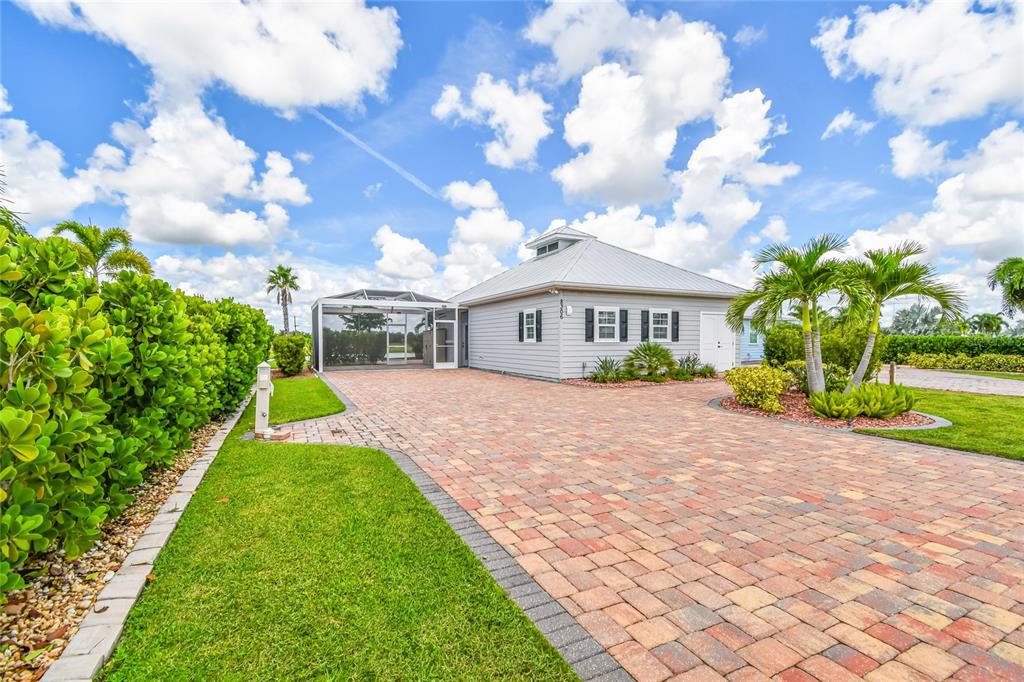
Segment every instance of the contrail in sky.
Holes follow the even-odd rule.
[[[428,195],[439,200],[444,200],[436,192],[420,179],[390,159],[381,154],[350,132],[328,118],[318,110],[311,108],[311,113],[320,120],[360,148],[386,165],[413,185]]]

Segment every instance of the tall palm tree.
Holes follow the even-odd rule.
[[[1002,288],[1002,311],[1012,319],[1017,311],[1024,313],[1024,258],[1018,257],[1011,257],[1003,260],[989,273],[987,279],[989,287],[994,291],[999,284]]]
[[[980,313],[972,316],[969,320],[972,330],[978,333],[993,336],[999,335],[1006,322],[999,313]]]
[[[267,293],[276,292],[276,302],[282,306],[283,320],[283,333],[289,333],[288,305],[293,302],[292,292],[299,289],[297,278],[290,267],[279,264],[270,273],[267,279]]]
[[[939,324],[942,313],[939,307],[930,307],[921,303],[915,303],[910,306],[896,312],[893,318],[893,322],[886,333],[905,335],[930,335],[938,333],[944,329],[951,328],[960,322],[955,321]]]
[[[776,264],[775,269],[759,275],[753,288],[734,299],[727,312],[727,321],[734,330],[741,330],[746,311],[756,303],[757,307],[751,318],[751,324],[758,331],[765,332],[779,317],[786,306],[792,304],[799,312],[802,326],[809,388],[811,392],[823,391],[825,386],[820,347],[820,332],[821,314],[818,301],[829,292],[836,292],[851,300],[859,296],[860,284],[846,277],[841,262],[833,258],[824,258],[829,252],[843,250],[847,245],[846,240],[838,235],[825,234],[811,239],[799,249],[779,243],[767,246],[754,258],[758,267],[769,264]]]
[[[131,270],[149,275],[153,272],[147,257],[132,246],[133,242],[131,234],[123,228],[110,228],[106,229],[93,225],[83,225],[75,221],[65,221],[58,224],[54,230],[55,235],[70,233],[78,241],[72,242],[79,253],[79,261],[86,273],[98,283],[102,276],[112,276],[123,270]]]
[[[887,302],[900,296],[915,295],[929,298],[937,303],[943,321],[961,318],[966,310],[963,298],[955,288],[937,281],[934,268],[930,265],[917,262],[907,262],[909,258],[925,253],[926,249],[922,244],[910,240],[887,249],[867,250],[864,255],[866,260],[850,262],[847,266],[849,276],[862,284],[865,296],[863,302],[869,309],[871,317],[865,349],[847,388],[847,392],[863,381],[877,338],[882,307]]]

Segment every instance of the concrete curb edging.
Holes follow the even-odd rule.
[[[403,453],[388,449],[382,449],[410,479],[456,533],[470,548],[495,580],[585,682],[631,682],[635,679],[569,614],[559,602],[548,594],[489,533],[438,484],[409,457]]]
[[[251,399],[251,394],[224,423],[203,449],[203,453],[182,476],[169,496],[112,579],[104,587],[60,656],[49,666],[40,682],[79,682],[92,680],[111,656],[120,637],[130,611],[139,598],[158,555],[169,539],[181,516],[228,435],[234,427]]]

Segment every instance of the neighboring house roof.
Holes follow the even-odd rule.
[[[361,289],[344,293],[329,297],[337,299],[355,299],[368,300],[391,301],[430,302],[445,302],[444,300],[411,291],[403,290]]]
[[[522,295],[539,290],[558,287],[595,290],[705,296],[731,298],[743,292],[741,288],[606,243],[572,228],[558,228],[573,231],[572,237],[582,237],[559,251],[530,259],[453,297],[453,301],[463,304],[477,303]]]

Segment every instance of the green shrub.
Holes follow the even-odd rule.
[[[852,419],[860,414],[861,408],[853,394],[845,394],[841,391],[829,390],[809,395],[809,405],[812,411],[819,416],[827,418],[844,419]]]
[[[677,381],[689,382],[694,380],[695,376],[694,374],[681,367],[677,367],[669,373],[669,377],[674,380]]]
[[[783,368],[790,376],[792,380],[791,387],[802,392],[806,395],[810,392],[807,381],[806,363],[803,359],[786,362]],[[838,370],[830,365],[823,365],[823,372],[825,379],[825,391],[840,391],[844,389],[849,381],[849,374]]]
[[[725,373],[725,380],[733,389],[737,401],[744,405],[757,408],[772,413],[779,413],[785,411],[778,397],[785,389],[789,379],[787,372],[767,365],[742,367],[730,370]]]
[[[764,337],[764,356],[769,365],[776,367],[783,366],[786,362],[805,359],[805,351],[802,331],[799,326],[788,323],[781,323],[770,327]]]
[[[622,364],[619,360],[609,357],[603,357],[598,359],[595,369],[588,378],[596,383],[614,383],[622,380],[623,376],[623,369]]]
[[[975,356],[971,356],[964,354],[924,354],[912,353],[907,356],[906,363],[914,367],[929,369],[946,369],[1009,372],[1024,372],[1024,356],[986,353]]]
[[[273,341],[273,353],[278,367],[285,376],[293,376],[301,373],[306,366],[307,354],[307,348],[306,339],[299,335],[282,334],[275,337]]]
[[[823,364],[834,368],[848,377],[853,374],[860,361],[866,346],[868,335],[868,326],[847,324],[834,327],[823,333],[821,340],[821,351]],[[864,377],[871,378],[878,373],[881,363],[881,358],[888,344],[888,336],[879,333],[876,337],[874,348]]]
[[[145,466],[168,463],[189,444],[191,431],[214,416],[234,409],[253,383],[256,363],[265,358],[272,331],[261,312],[226,300],[213,304],[172,291],[164,281],[125,272],[98,290],[93,280],[81,276],[77,250],[63,238],[14,237],[0,226],[0,372],[5,390],[0,391],[0,595],[24,585],[17,569],[28,557],[59,545],[71,559],[80,555],[100,536],[100,525],[132,501],[129,490],[141,483]]]
[[[655,342],[647,341],[640,343],[630,351],[623,366],[640,379],[666,376],[675,366],[675,362],[669,349]]]
[[[699,366],[695,372],[696,376],[704,378],[712,378],[718,375],[717,369],[712,365],[708,363],[704,363]]]
[[[688,374],[692,376],[696,375],[702,363],[701,362],[698,353],[690,353],[680,358],[677,362],[677,370],[684,374]]]
[[[912,409],[914,404],[914,398],[911,391],[900,385],[867,383],[861,385],[849,394],[857,404],[861,415],[868,417],[886,419],[902,414]]]
[[[937,335],[929,336],[915,336],[889,335],[887,339],[887,345],[881,356],[882,362],[906,364],[911,353],[924,354],[943,354],[954,355],[961,354],[973,357],[985,354],[1024,356],[1024,337],[974,335],[970,336]]]

